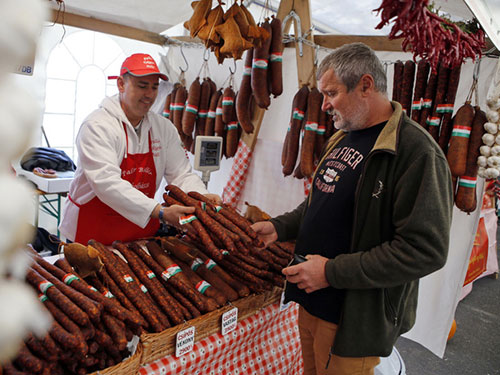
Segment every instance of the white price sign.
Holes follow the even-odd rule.
[[[184,330],[178,332],[176,336],[176,352],[175,354],[177,358],[189,352],[193,349],[194,345],[195,332],[195,328],[196,327],[192,326]]]
[[[230,310],[223,314],[222,315],[222,335],[224,335],[232,331],[236,328],[238,320],[238,309],[239,308],[235,307],[234,308]]]

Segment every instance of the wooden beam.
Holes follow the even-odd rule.
[[[389,40],[387,36],[363,36],[341,35],[315,35],[315,43],[323,47],[333,49],[349,43],[360,42],[364,43],[376,51],[389,51],[402,52],[401,39]]]
[[[309,88],[316,87],[316,66],[314,65],[315,55],[315,51],[314,47],[307,45],[309,44],[302,43],[302,57],[300,54],[300,44],[295,42],[297,67],[298,83],[299,88],[307,84]],[[306,39],[313,43],[316,41],[311,29],[312,23],[312,18],[309,0],[293,0],[293,9],[300,18],[301,30],[301,35],[303,36],[308,33]],[[298,35],[298,25],[295,23],[295,34]]]
[[[127,38],[160,45],[165,45],[167,39],[163,36],[159,34],[132,27],[122,25],[97,19],[93,17],[88,17],[66,12],[59,12],[52,8],[51,21],[59,24],[77,27],[84,29],[100,32]]]

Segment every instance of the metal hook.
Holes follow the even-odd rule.
[[[183,44],[180,44],[180,52],[183,58],[186,65],[186,69],[183,69],[179,66],[180,71],[183,73],[184,73],[188,70],[189,66],[188,60],[186,58],[183,51]]]
[[[473,76],[473,81],[477,82],[479,77],[480,67],[481,62],[482,58],[477,58],[474,65]]]
[[[236,62],[233,58],[234,68],[234,70],[231,70],[231,67],[229,67],[229,72],[230,70],[231,75],[234,75],[236,71]]]
[[[299,15],[293,10],[283,19],[282,24],[282,32],[284,32],[287,23],[289,18],[293,18],[296,22],[295,26],[295,31],[297,35],[296,38],[297,42],[299,45],[299,56],[302,57],[303,55],[303,43],[302,39],[301,22]]]
[[[205,62],[209,62],[208,61],[210,57],[210,51],[207,47],[204,51],[203,55],[203,59]],[[208,53],[208,54],[205,53],[209,52]],[[204,56],[208,55],[207,56],[207,57]]]

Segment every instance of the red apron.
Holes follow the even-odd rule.
[[[75,238],[75,242],[87,244],[88,240],[93,239],[98,241],[106,245],[111,245],[113,241],[117,240],[125,242],[135,240],[142,237],[153,236],[158,230],[160,225],[159,220],[150,220],[144,229],[133,223],[105,204],[96,196],[86,204],[80,205],[76,203],[68,196],[72,203],[79,207],[79,213],[77,223],[77,230]],[[150,198],[154,198],[156,187],[156,170],[152,151],[151,132],[148,133],[149,149],[148,153],[138,154],[128,154],[128,136],[125,123],[123,123],[126,139],[126,154],[120,166],[122,179],[130,182],[134,187],[142,192]]]

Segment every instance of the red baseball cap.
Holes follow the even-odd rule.
[[[139,77],[151,75],[155,74],[159,76],[162,80],[168,80],[167,76],[159,71],[158,67],[154,59],[148,54],[137,53],[130,56],[126,58],[122,64],[120,71],[120,76],[125,75],[123,74],[128,73],[134,76]],[[107,77],[110,79],[118,77]]]

